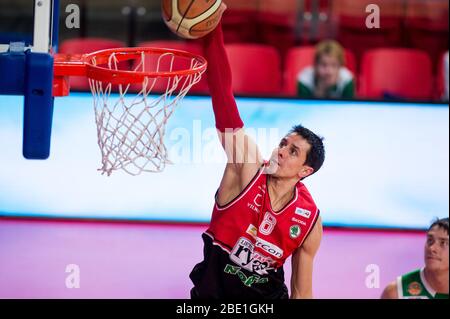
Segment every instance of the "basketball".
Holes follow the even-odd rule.
[[[226,7],[226,6],[222,4],[222,0],[162,0],[162,9],[164,20],[168,27],[176,34],[181,37],[188,39],[197,39],[206,35],[215,29],[219,22]]]

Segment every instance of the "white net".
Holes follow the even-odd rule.
[[[102,165],[99,171],[110,176],[115,170],[122,170],[129,174],[136,176],[144,172],[162,172],[170,162],[168,151],[165,144],[166,125],[177,105],[186,95],[192,87],[200,81],[203,72],[199,72],[186,75],[175,75],[167,77],[145,77],[141,84],[125,84],[115,85],[92,79],[89,80],[94,99],[94,105],[97,127],[98,143],[101,151]],[[203,62],[193,57],[188,58],[169,53],[157,54],[143,51],[140,56],[134,63],[132,68],[133,72],[172,72],[184,65],[184,69],[195,69]],[[107,68],[117,71],[123,69],[123,59],[119,59],[113,52],[109,59]],[[152,94],[155,90],[163,93]],[[96,65],[95,57],[91,64]]]

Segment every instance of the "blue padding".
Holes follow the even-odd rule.
[[[28,159],[48,159],[50,152],[50,147],[54,100],[52,92],[53,76],[53,58],[50,54],[26,52],[26,63],[24,113],[23,156]]]
[[[11,42],[24,42],[26,46],[29,46],[33,44],[33,36],[27,33],[7,32],[1,32],[0,35],[0,43],[7,44]]]
[[[52,42],[52,47],[55,53],[58,52],[58,48],[59,30],[59,17],[60,15],[59,10],[60,6],[59,4],[59,0],[54,0],[53,3],[53,23]]]
[[[0,53],[0,95],[23,95],[24,93],[25,60],[26,57],[24,52],[17,52],[12,54],[8,52],[4,53]]]

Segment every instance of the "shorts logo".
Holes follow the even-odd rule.
[[[296,208],[295,214],[296,214],[309,219],[311,216],[311,212],[308,210],[300,208]]]
[[[257,252],[253,252],[255,247],[251,241],[246,238],[241,237],[233,249],[230,255],[230,259],[235,263],[241,267],[251,272],[257,273],[259,275],[267,275],[269,270],[273,270],[275,262],[271,258],[264,256]]]
[[[269,278],[261,278],[261,277],[257,275],[247,276],[241,271],[241,267],[238,267],[227,264],[225,268],[224,272],[231,275],[236,275],[243,282],[245,286],[250,287],[252,287],[254,283],[255,284],[265,284],[269,282]]]
[[[291,225],[290,232],[290,236],[292,239],[296,239],[300,236],[301,232],[301,228],[297,225],[293,225],[292,227]]]

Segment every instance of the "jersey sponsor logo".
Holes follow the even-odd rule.
[[[279,247],[260,238],[257,238],[256,247],[261,249],[273,256],[277,258],[282,258],[284,253],[284,251],[280,248]]]
[[[292,219],[293,222],[296,222],[304,226],[307,226],[307,223],[301,220],[294,217]]]
[[[421,294],[422,292],[422,285],[418,282],[412,282],[408,287],[408,293],[414,296],[417,296]]]
[[[257,227],[251,224],[250,224],[246,232],[246,233],[250,235],[254,238],[256,239],[257,237]]]
[[[275,262],[271,258],[264,256],[257,252],[253,252],[255,247],[251,241],[246,238],[241,237],[233,249],[230,255],[230,259],[235,263],[245,269],[249,271],[254,272],[260,275],[267,275],[269,270],[273,270]]]
[[[300,208],[296,208],[295,214],[309,219],[311,216],[311,211],[304,209]]]
[[[301,234],[301,230],[300,226],[296,225],[292,225],[294,226],[291,226],[289,231],[290,235],[291,238],[293,239],[297,239],[300,235]]]
[[[269,254],[277,258],[282,258],[284,253],[282,249],[281,249],[277,246],[258,237],[258,232],[257,227],[251,224],[248,228],[246,233],[256,240],[256,242],[255,246],[263,250]]]
[[[269,278],[261,278],[260,276],[256,275],[248,276],[244,274],[241,270],[241,267],[238,267],[227,264],[224,270],[225,274],[236,275],[243,282],[245,286],[250,287],[252,287],[254,283],[255,284],[265,284],[269,282]]]

